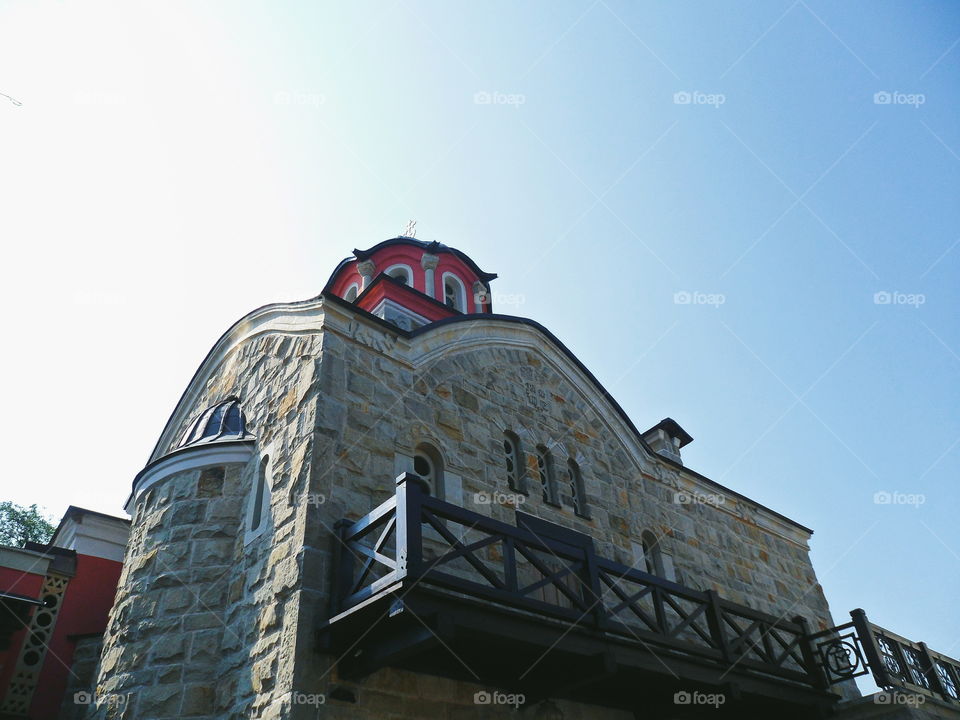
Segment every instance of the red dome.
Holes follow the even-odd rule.
[[[484,272],[464,253],[437,242],[425,242],[406,237],[397,237],[380,243],[366,251],[354,250],[354,256],[341,262],[332,275],[324,292],[354,303],[360,308],[409,330],[454,315],[492,312],[489,282],[497,275]]]

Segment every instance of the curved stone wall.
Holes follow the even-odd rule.
[[[158,479],[134,499],[131,537],[98,671],[98,696],[107,699],[123,696],[123,702],[106,702],[91,710],[90,717],[171,718],[275,717],[288,705],[293,681],[282,660],[293,656],[298,624],[304,507],[301,502],[313,437],[314,375],[320,356],[318,335],[293,335],[270,331],[228,345],[215,364],[206,363],[185,396],[192,404],[179,406],[163,435],[172,439],[156,457],[172,450],[174,441],[203,409],[230,395],[240,396],[254,440],[248,463],[195,468]],[[262,462],[265,466],[266,493],[262,526],[251,533],[250,516]]]

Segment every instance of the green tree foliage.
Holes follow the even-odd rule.
[[[0,544],[21,547],[28,541],[47,543],[52,537],[55,527],[38,509],[36,504],[25,507],[17,505],[9,501],[2,501],[0,505]]]

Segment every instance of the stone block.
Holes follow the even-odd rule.
[[[145,688],[138,693],[137,706],[139,716],[143,718],[178,718],[182,694],[181,688],[176,685],[158,685]]]
[[[180,710],[180,717],[192,717],[212,714],[214,708],[215,692],[214,688],[207,684],[199,684],[197,685],[190,685],[185,688],[183,694],[183,698]]]
[[[172,527],[198,523],[203,516],[205,507],[205,503],[200,501],[185,501],[177,504],[173,511],[171,522]]]

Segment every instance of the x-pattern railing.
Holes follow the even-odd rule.
[[[335,592],[335,615],[373,596],[417,583],[462,593],[469,596],[571,622],[618,637],[621,641],[642,643],[709,660],[744,671],[756,671],[820,687],[824,686],[802,619],[785,620],[721,599],[715,592],[695,590],[595,555],[592,542],[565,541],[560,535],[538,533],[528,527],[514,526],[430,497],[416,475],[404,474],[397,481],[397,494],[356,522],[339,524],[341,547]]]

